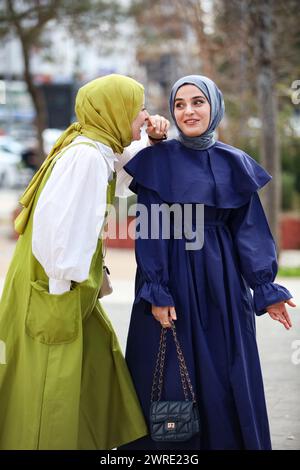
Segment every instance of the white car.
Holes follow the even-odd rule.
[[[0,136],[0,187],[9,188],[16,188],[25,186],[32,175],[27,172],[22,165],[22,155],[21,157],[22,148],[21,144],[20,144],[9,136]]]
[[[23,149],[21,144],[12,137],[5,135],[0,135],[0,150],[3,151],[13,154],[21,156],[21,153]]]

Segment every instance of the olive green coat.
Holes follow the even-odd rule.
[[[100,239],[92,261],[88,280],[79,284],[73,284],[70,291],[60,295],[48,294],[48,278],[44,270],[32,253],[32,221],[36,203],[57,159],[55,159],[46,174],[35,199],[33,209],[24,233],[19,238],[7,276],[0,305],[0,338],[2,350],[0,368],[0,449],[110,449],[143,436],[147,431],[133,385],[112,326],[97,298],[102,276],[102,243]],[[114,179],[108,188],[108,203],[114,192]],[[80,219],[78,225],[80,231]]]

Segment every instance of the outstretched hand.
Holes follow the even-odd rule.
[[[292,323],[289,315],[286,309],[285,303],[286,303],[292,307],[296,307],[296,305],[290,298],[289,300],[276,303],[269,306],[266,309],[272,319],[278,321],[283,324],[286,329],[288,330],[292,327]]]

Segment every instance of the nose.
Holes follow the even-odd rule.
[[[187,104],[185,111],[187,115],[188,113],[189,115],[194,113],[194,110],[191,104]]]
[[[150,116],[147,110],[144,110],[145,122],[149,117]]]

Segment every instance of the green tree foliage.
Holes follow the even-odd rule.
[[[100,41],[104,34],[108,34],[112,32],[121,12],[118,0],[4,0],[0,0],[0,37],[2,41],[8,38],[15,37],[19,39],[22,50],[24,66],[24,78],[36,112],[36,126],[39,145],[39,153],[43,156],[43,149],[42,132],[46,126],[45,106],[42,94],[35,84],[31,69],[31,59],[34,48],[43,48],[45,52],[48,44],[42,36],[50,24],[55,25],[63,24],[77,40],[82,42],[90,40]]]
[[[171,55],[175,56],[178,64],[177,76],[191,73],[202,73],[212,77],[224,92],[226,107],[226,118],[220,136],[224,141],[245,149],[249,154],[268,167],[276,161],[275,167],[269,169],[272,173],[277,186],[277,196],[271,195],[270,200],[280,199],[280,169],[287,173],[291,172],[295,177],[289,179],[289,187],[294,191],[299,191],[299,182],[297,170],[300,160],[298,138],[293,128],[292,119],[300,109],[300,105],[291,102],[292,82],[300,78],[300,41],[299,0],[291,0],[212,0],[208,2],[201,0],[133,0],[131,12],[136,19],[139,30],[140,55],[142,63],[146,63],[149,56],[159,64],[160,56],[168,50]],[[271,112],[265,102],[267,93],[272,102],[273,130],[270,138],[267,133],[265,120],[269,118]],[[270,144],[274,140],[276,151],[264,156],[259,142],[263,139]],[[266,79],[265,86],[268,93],[258,92],[258,87]],[[160,75],[165,72],[159,65],[158,69]],[[170,86],[163,89],[164,94],[169,90]],[[280,155],[276,158],[275,154],[279,148]],[[286,168],[287,162],[292,170]],[[293,205],[297,198],[293,198]],[[274,208],[270,210],[279,212]]]

